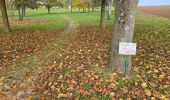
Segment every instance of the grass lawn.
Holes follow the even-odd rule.
[[[158,41],[161,40],[167,41],[167,44],[170,37],[170,20],[166,18],[154,16],[155,15],[143,15],[139,13],[138,12],[136,16],[136,20],[135,31],[136,35],[141,35],[141,37],[151,39],[153,39],[152,43],[154,41],[156,42],[152,44],[158,43],[157,44],[159,47],[160,45]],[[168,47],[170,50],[169,46]]]
[[[56,13],[48,14],[46,10],[27,10],[26,16],[23,21],[18,21],[18,15],[17,11],[15,11],[13,20],[12,18],[9,14],[9,18],[11,25],[12,30],[54,30],[63,29],[66,25],[67,23],[65,19],[58,14]],[[0,21],[1,25],[0,26],[0,31],[2,31],[2,21]],[[53,10],[52,11],[53,13]],[[10,12],[9,13],[10,15]]]
[[[64,27],[67,23],[60,15],[60,13],[66,14],[67,15],[77,22],[82,25],[89,26],[99,26],[100,22],[100,12],[90,12],[90,14],[86,13],[79,13],[79,11],[78,9],[74,9],[72,14],[69,9],[52,9],[50,14],[49,15],[46,9],[42,9],[40,10],[27,10],[27,13],[25,19],[37,20],[41,20],[43,22],[41,23],[36,23],[30,24],[32,23],[25,25],[23,24],[12,26],[12,29],[36,29],[40,30],[45,29],[43,30],[50,29],[60,29],[64,28]],[[162,26],[161,24],[165,24],[169,22],[169,20],[167,21],[165,21],[166,19],[154,16],[144,15],[137,13],[136,20],[137,25],[143,25],[154,24],[154,26]],[[114,17],[114,13],[113,11],[111,18],[113,19],[109,20],[106,20],[106,24],[109,26],[112,26],[113,24]],[[17,19],[18,15],[17,10],[15,13],[15,19]],[[159,25],[155,25],[155,23],[159,23]],[[43,21],[48,21],[44,23]],[[1,31],[2,29],[2,24],[1,26]],[[143,29],[144,27],[140,28]],[[163,21],[164,21],[166,22],[164,23]],[[168,27],[167,25],[166,27]],[[153,29],[152,27],[151,29]],[[11,20],[11,17],[10,18]]]
[[[25,30],[23,29],[32,30],[51,30],[60,29],[64,28],[67,23],[65,20],[60,14],[65,14],[72,18],[74,20],[78,22],[79,24],[87,26],[99,26],[100,22],[100,12],[90,12],[90,14],[84,13],[83,14],[81,9],[80,11],[82,12],[80,14],[78,9],[74,9],[72,14],[69,9],[52,9],[50,14],[49,15],[46,9],[34,10],[29,10],[31,9],[27,10],[26,17],[24,17],[25,20],[29,19],[31,21],[23,22],[25,21],[21,22],[17,21],[18,19],[18,15],[17,11],[15,11],[14,16],[15,21],[14,25],[11,25],[11,26],[13,30],[18,30],[20,29]],[[112,20],[106,20],[106,24],[110,26],[113,24],[114,15],[114,11],[112,14]],[[9,22],[14,22],[9,14],[10,17],[8,18],[12,21]],[[2,20],[1,23],[1,29],[0,29],[2,32]],[[36,20],[38,20],[38,23],[36,23]],[[10,14],[10,12],[8,13]],[[16,23],[18,24],[15,24]]]
[[[86,13],[80,13],[66,14],[76,21],[82,25],[89,26],[99,26],[100,24],[100,12],[91,12],[90,14]],[[112,26],[114,17],[114,13],[113,11],[111,18],[113,19],[109,20],[106,20],[106,24],[110,26]]]

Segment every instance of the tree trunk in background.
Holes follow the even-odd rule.
[[[86,8],[84,8],[85,14],[86,12]]]
[[[14,15],[14,11],[15,10],[11,9],[11,16],[13,20]]]
[[[79,14],[81,12],[81,8],[79,8]]]
[[[24,18],[24,4],[22,4],[21,7],[21,17],[23,21]]]
[[[90,13],[90,8],[88,8],[88,16]]]
[[[95,10],[94,6],[93,8],[92,6],[92,12],[96,11]]]
[[[23,13],[24,18],[26,15],[26,6],[24,4]]]
[[[88,16],[90,13],[90,3],[88,3]]]
[[[22,7],[19,7],[18,9],[19,17],[19,21],[22,21],[23,19],[23,14]]]
[[[7,12],[10,8],[8,7],[10,7],[9,4],[10,1],[9,0],[5,0],[6,8]]]
[[[83,8],[83,13],[85,13],[85,8]]]
[[[49,6],[48,8],[48,14],[52,13],[51,12],[51,8]]]
[[[112,8],[113,0],[109,0],[108,5],[108,15],[107,19],[110,20],[111,19],[110,16],[111,18]]]
[[[135,20],[135,14],[136,10],[139,0],[116,0],[115,3],[115,15],[114,30],[112,34],[112,39],[113,37],[111,48],[110,61],[109,63],[111,68],[117,72],[118,73],[123,74],[125,71],[125,67],[124,69],[125,63],[125,56],[119,55],[119,42],[126,42],[131,43],[133,39],[134,26]],[[128,59],[128,69],[127,74],[130,75],[131,63],[131,56],[130,56],[126,59]]]
[[[9,2],[9,8],[11,17],[13,20],[14,14],[14,4],[11,2]]]
[[[5,0],[0,0],[0,8],[2,15],[3,22],[4,26],[4,30],[5,32],[9,32],[10,31],[10,27],[8,19],[7,10],[6,12],[6,7]]]
[[[73,7],[71,5],[71,14],[73,11]]]
[[[105,15],[106,11],[106,0],[102,0],[101,10],[101,14],[100,25],[101,28],[105,28],[105,23],[106,13]]]

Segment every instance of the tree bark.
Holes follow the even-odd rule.
[[[110,61],[109,63],[110,67],[118,73],[123,74],[125,71],[125,67],[124,69],[125,63],[125,56],[119,55],[119,43],[122,42],[128,42],[128,43],[132,42],[133,38],[134,26],[135,20],[135,16],[136,10],[139,0],[116,0],[115,3],[116,3],[115,8],[115,15],[114,30],[112,34],[112,39],[113,37],[111,48]],[[128,56],[127,60],[128,64],[127,75],[130,75],[131,63],[131,56]]]
[[[100,28],[105,28],[105,24],[106,14],[105,15],[106,11],[106,0],[102,0],[101,13],[100,26]]]
[[[108,5],[108,15],[107,19],[110,20],[111,19],[110,16],[111,18],[112,8],[113,0],[109,0]]]
[[[10,32],[10,27],[7,13],[6,8],[5,0],[0,0],[0,7],[2,15],[3,22],[4,26],[4,31],[6,32]]]

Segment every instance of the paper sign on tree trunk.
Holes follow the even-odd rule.
[[[120,42],[119,45],[119,54],[122,55],[136,55],[136,43],[130,43]]]

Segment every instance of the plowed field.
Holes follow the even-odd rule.
[[[138,11],[141,12],[148,14],[151,14],[162,17],[170,18],[170,6],[156,6],[150,7],[146,6],[148,7],[140,7],[139,6]]]

